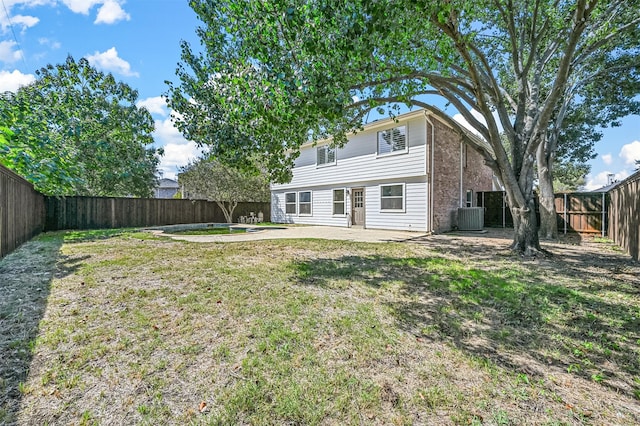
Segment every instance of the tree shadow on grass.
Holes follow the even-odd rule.
[[[26,390],[26,384],[39,330],[39,325],[45,313],[53,279],[62,277],[74,273],[88,256],[70,258],[63,255],[60,251],[63,242],[87,241],[97,236],[90,234],[57,232],[42,234],[28,242],[12,253],[0,260],[0,336],[0,420],[0,424],[16,424],[23,394]],[[99,238],[103,238],[104,233],[99,233]]]
[[[299,262],[294,265],[299,283],[327,289],[338,288],[336,281],[349,280],[352,287],[360,285],[376,288],[397,286],[397,292],[381,292],[380,302],[388,307],[401,329],[425,340],[446,341],[467,354],[489,360],[504,368],[531,376],[545,376],[551,366],[582,377],[632,397],[640,397],[639,384],[634,382],[640,375],[640,307],[637,299],[625,294],[601,296],[587,286],[581,287],[570,271],[557,270],[555,275],[541,278],[537,264],[496,263],[478,268],[461,261],[435,255],[431,257],[344,256],[337,258],[322,258]],[[559,283],[571,282],[571,287]]]

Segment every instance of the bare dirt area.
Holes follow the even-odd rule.
[[[583,234],[569,233],[560,235],[557,241],[541,240],[541,246],[547,253],[525,261],[549,270],[556,270],[565,274],[569,272],[583,277],[596,276],[614,276],[637,287],[640,295],[640,262],[635,261],[613,242],[596,234]],[[438,235],[417,237],[406,241],[419,244],[461,258],[469,257],[475,260],[492,259],[497,257],[518,258],[509,250],[509,246],[513,240],[513,229],[489,228],[481,232],[455,232]]]

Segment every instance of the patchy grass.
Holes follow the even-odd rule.
[[[3,300],[0,328],[2,352],[14,349],[16,375],[3,375],[3,409],[0,423],[41,424],[469,424],[635,424],[640,422],[640,286],[626,266],[613,275],[596,264],[583,271],[579,264],[599,255],[597,250],[584,257],[523,262],[504,255],[474,256],[473,252],[414,244],[369,244],[340,241],[291,240],[201,244],[176,241],[131,231],[45,234],[0,262],[0,290],[12,289],[14,296]],[[28,297],[38,285],[46,287],[44,295]],[[32,279],[35,269],[44,274],[40,285]]]

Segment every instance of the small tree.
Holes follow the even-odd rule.
[[[179,184],[183,186],[186,198],[197,199],[206,199],[210,201],[215,201],[222,210],[228,223],[232,223],[233,213],[239,202],[264,202],[270,200],[270,191],[268,179],[262,174],[251,174],[223,164],[209,157],[194,161],[182,168],[178,178]]]

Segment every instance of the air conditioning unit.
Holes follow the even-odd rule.
[[[478,231],[483,229],[484,223],[484,207],[468,207],[464,208],[458,208],[458,229],[464,231]]]

